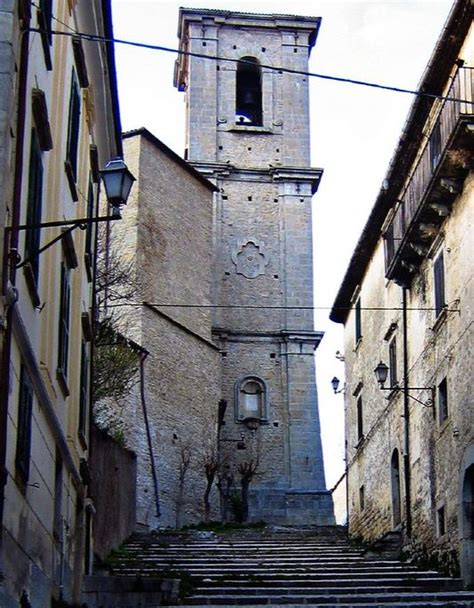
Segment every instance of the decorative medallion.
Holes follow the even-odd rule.
[[[257,276],[265,274],[265,268],[269,262],[269,258],[265,251],[265,247],[264,243],[256,239],[250,238],[244,238],[238,240],[232,251],[231,257],[233,262],[236,266],[236,272],[250,279],[256,278]]]

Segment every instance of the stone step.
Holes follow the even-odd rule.
[[[405,573],[392,573],[386,570],[385,572],[371,573],[368,578],[367,573],[346,573],[340,574],[336,577],[329,577],[327,572],[323,572],[318,574],[288,574],[284,575],[263,573],[259,579],[266,584],[299,585],[303,586],[307,584],[317,583],[323,581],[332,581],[336,584],[341,583],[344,581],[384,580],[391,581],[405,580],[430,581],[456,581],[460,580],[448,577],[444,577],[434,572],[424,571],[420,572],[416,571]],[[222,579],[227,580],[236,581],[240,584],[251,584],[254,579],[247,574],[241,574],[230,578],[224,573],[206,577],[203,581],[210,584],[221,584]]]
[[[378,593],[409,593],[430,591],[434,592],[445,591],[461,591],[460,585],[453,584],[439,585],[433,582],[429,584],[407,584],[405,580],[397,584],[390,582],[381,585],[380,581],[374,582],[366,581],[362,584],[349,581],[343,585],[333,584],[309,585],[305,587],[296,587],[292,585],[285,587],[280,586],[275,587],[264,584],[256,586],[230,585],[223,587],[203,586],[199,585],[196,589],[196,594],[209,596],[222,595],[267,595],[268,597],[278,595],[316,595],[320,594],[355,595],[374,591]]]
[[[181,571],[185,571],[197,575],[202,574],[210,576],[240,576],[244,577],[260,575],[269,576],[313,576],[318,575],[338,577],[339,576],[347,576],[349,570],[346,568],[329,568],[325,567],[313,568],[302,567],[298,568],[295,567],[285,570],[275,567],[263,569],[259,567],[251,568],[237,568],[221,566],[211,567],[209,565],[189,567],[189,564],[184,565],[171,562],[159,567],[152,562],[148,565],[142,564],[132,564],[124,565],[120,568],[113,568],[112,571],[125,576],[147,575],[148,572],[156,572],[160,570],[172,569]],[[401,566],[396,568],[386,567],[375,570],[368,568],[365,564],[361,564],[359,569],[351,568],[350,571],[352,576],[355,572],[358,576],[369,578],[376,574],[396,573],[407,576],[416,575],[419,571],[414,568],[409,568]]]
[[[347,559],[335,558],[316,559],[304,558],[281,558],[277,560],[273,557],[259,556],[252,559],[242,559],[234,558],[216,559],[192,557],[172,556],[174,557],[164,556],[157,557],[149,556],[141,556],[134,559],[129,559],[117,560],[114,564],[126,564],[132,561],[142,564],[153,563],[158,564],[179,563],[184,565],[205,566],[218,566],[227,567],[238,566],[242,568],[260,566],[264,567],[273,565],[277,561],[280,568],[299,567],[303,566],[308,568],[320,566],[329,567],[332,565],[346,566],[348,568],[359,565],[366,565],[366,560],[361,557],[356,557]]]
[[[474,593],[460,592],[416,593],[411,592],[405,593],[397,591],[389,593],[380,592],[376,593],[360,593],[343,599],[339,594],[318,594],[306,595],[303,601],[293,596],[274,596],[270,598],[266,595],[258,595],[254,596],[238,595],[230,596],[222,595],[210,596],[196,595],[185,600],[187,605],[218,605],[222,606],[249,605],[271,605],[271,606],[292,604],[333,606],[348,605],[359,606],[365,604],[371,606],[383,606],[387,604],[406,606],[410,603],[417,602],[429,606],[434,602],[441,602],[441,605],[447,606],[449,602],[465,603],[469,606],[474,606]]]
[[[233,546],[237,545],[242,546],[255,546],[284,547],[290,544],[293,546],[299,545],[303,546],[310,545],[322,547],[336,546],[349,547],[354,546],[346,539],[336,539],[330,542],[316,538],[308,538],[280,540],[273,540],[263,539],[251,541],[252,540],[244,540],[233,537],[229,538],[218,536],[207,538],[195,538],[179,539],[165,536],[162,538],[153,539],[148,538],[138,539],[131,538],[128,544],[131,546],[150,546],[154,544],[158,546],[164,542],[170,545],[180,546],[185,543],[189,546],[224,545]]]
[[[318,549],[310,546],[274,548],[258,547],[245,547],[216,545],[196,548],[189,546],[184,547],[174,546],[165,547],[154,546],[146,548],[139,548],[127,546],[127,553],[135,555],[146,554],[160,555],[165,553],[176,554],[176,553],[194,555],[214,555],[218,556],[227,555],[244,555],[267,554],[272,557],[287,556],[320,556],[322,557],[330,555],[341,556],[362,556],[363,554],[360,550],[352,548],[340,548],[328,547],[324,549]]]
[[[445,577],[407,577],[403,578],[391,577],[389,578],[367,578],[361,579],[347,578],[329,579],[325,578],[304,580],[236,580],[230,579],[226,581],[205,579],[197,585],[197,590],[204,590],[214,593],[232,593],[239,590],[251,593],[257,593],[259,589],[263,592],[273,593],[285,588],[285,593],[292,591],[297,593],[319,589],[339,589],[345,593],[347,589],[353,589],[357,587],[369,587],[373,588],[392,587],[430,588],[441,590],[462,590],[462,580]],[[222,582],[226,583],[225,588]]]
[[[190,568],[198,570],[205,569],[223,571],[233,571],[245,573],[251,571],[264,569],[265,572],[285,572],[289,570],[295,572],[346,572],[350,570],[364,571],[368,572],[390,570],[411,572],[417,569],[413,566],[397,563],[377,562],[364,560],[348,562],[340,561],[309,562],[306,560],[299,563],[287,562],[289,563],[271,560],[266,561],[258,560],[233,563],[229,561],[222,562],[207,560],[167,559],[157,560],[146,558],[138,560],[128,560],[114,561],[112,565],[114,570],[126,569],[134,565],[138,568],[145,568],[151,565],[168,568],[171,564],[175,567]]]
[[[404,600],[403,603],[389,601],[376,604],[378,608],[473,608],[474,604],[470,601],[452,601],[440,600],[438,601],[432,600],[428,602],[422,602]],[[302,604],[275,604],[273,601],[271,604],[272,608],[328,608],[328,604],[316,604],[312,603]],[[336,606],[343,606],[346,608],[375,608],[373,603],[368,604],[363,602],[355,603],[351,600],[346,602],[343,598]],[[180,608],[204,608],[210,604],[180,604]],[[262,604],[245,604],[246,608],[261,608]],[[221,608],[233,606],[235,604],[220,604]]]

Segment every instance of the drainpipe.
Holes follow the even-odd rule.
[[[20,35],[20,56],[18,76],[18,101],[15,158],[12,205],[12,214],[11,231],[4,230],[4,249],[2,285],[2,297],[13,300],[7,306],[4,322],[4,331],[1,366],[0,415],[0,547],[2,542],[5,489],[8,477],[6,464],[8,412],[10,381],[10,367],[12,336],[12,322],[13,312],[16,302],[16,295],[12,296],[11,292],[16,280],[16,259],[10,257],[10,254],[18,250],[20,215],[21,196],[23,176],[23,160],[27,87],[30,14],[23,15],[23,22]]]
[[[153,480],[156,511],[156,518],[161,516],[159,496],[159,489],[154,457],[153,446],[149,422],[145,394],[145,387],[144,364],[149,352],[140,352],[140,390],[143,414],[146,430],[151,470]]]
[[[408,389],[409,383],[408,356],[408,335],[407,312],[407,287],[402,287],[402,303],[403,347],[403,407],[404,429],[404,451],[403,455],[404,469],[405,497],[406,527],[406,531],[407,537],[411,538],[412,528],[411,505],[411,485],[410,462],[409,410],[409,393]]]

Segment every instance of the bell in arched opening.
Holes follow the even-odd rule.
[[[239,60],[237,67],[236,84],[236,123],[262,126],[262,96],[261,73],[261,68],[257,59],[253,57],[244,57]]]

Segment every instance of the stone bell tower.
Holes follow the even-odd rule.
[[[242,13],[223,10],[181,8],[179,21],[180,55],[176,65],[175,86],[185,93],[187,112],[186,158],[219,188],[214,208],[214,308],[213,332],[221,352],[222,396],[228,407],[221,407],[220,451],[223,465],[238,489],[244,468],[257,468],[250,484],[249,519],[277,523],[334,524],[331,496],[325,488],[313,354],[323,335],[313,329],[313,302],[311,200],[318,186],[323,170],[310,167],[309,103],[307,70],[309,54],[317,36],[320,18]]]

